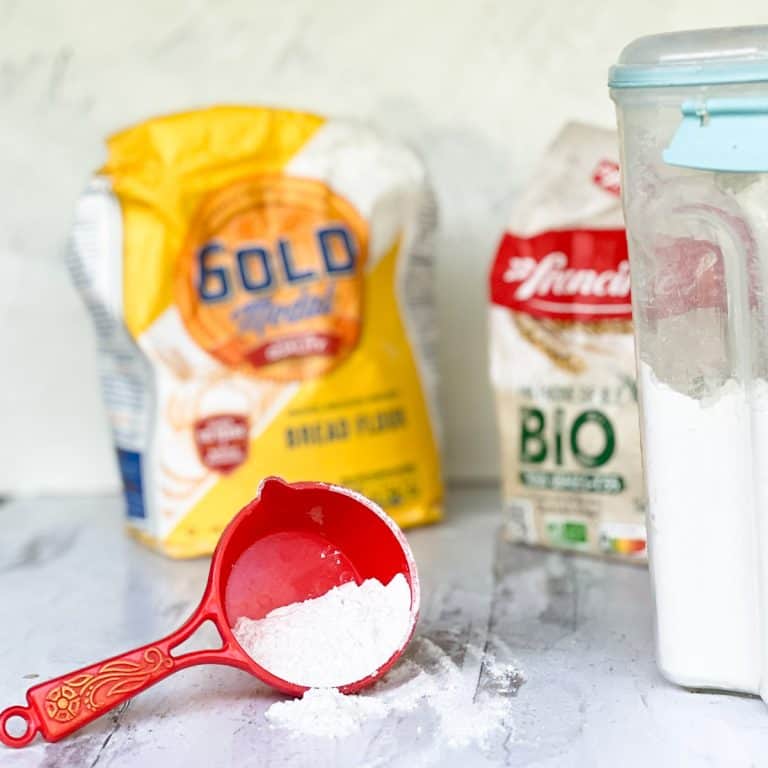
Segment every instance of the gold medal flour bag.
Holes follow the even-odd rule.
[[[491,310],[490,315],[491,375],[496,394],[501,441],[503,489],[510,538],[529,543],[641,560],[647,557],[627,248],[620,202],[616,136],[612,131],[571,123],[558,135],[517,204],[508,230],[502,239],[490,277]]]
[[[442,491],[434,421],[431,244],[436,215],[422,165],[414,155],[359,124],[288,111],[241,107],[221,107],[154,119],[117,134],[108,140],[108,158],[79,202],[73,236],[71,269],[94,319],[99,345],[102,383],[125,492],[129,525],[140,537],[175,557],[210,553],[227,521],[255,494],[261,478],[274,473],[290,481],[319,480],[351,486],[383,505],[402,526],[439,519]]]

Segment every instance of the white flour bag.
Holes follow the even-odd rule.
[[[580,124],[568,124],[551,145],[514,210],[508,230],[502,238],[490,275],[490,338],[491,376],[496,395],[501,444],[503,491],[509,537],[527,543],[638,560],[647,558],[630,296],[629,266],[620,198],[616,135],[611,131]]]

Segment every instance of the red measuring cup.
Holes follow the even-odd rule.
[[[224,531],[213,556],[208,582],[199,607],[177,631],[158,641],[30,688],[27,693],[27,706],[13,706],[0,713],[0,741],[11,747],[25,747],[39,731],[47,741],[58,741],[176,671],[198,664],[224,664],[241,668],[279,690],[299,696],[308,688],[272,674],[249,657],[234,637],[232,628],[241,615],[258,620],[277,607],[316,597],[343,583],[375,578],[385,585],[397,574],[403,573],[411,589],[410,632],[386,663],[366,677],[338,687],[344,693],[353,693],[380,678],[400,657],[416,626],[420,595],[416,565],[405,538],[393,521],[376,505],[360,495],[340,487],[314,482],[289,484],[275,477],[264,480],[256,498],[240,511]],[[174,655],[172,651],[208,620],[215,624],[223,642],[220,648]],[[27,730],[18,736],[8,732],[9,719],[23,718]]]

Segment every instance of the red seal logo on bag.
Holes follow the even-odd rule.
[[[197,420],[194,425],[193,434],[201,463],[209,469],[224,474],[228,474],[245,461],[248,455],[249,417],[239,414],[219,414],[205,417]]]
[[[611,160],[603,159],[598,163],[593,172],[592,179],[595,184],[611,194],[616,196],[620,196],[620,169],[619,164]]]

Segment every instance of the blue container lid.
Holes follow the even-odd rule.
[[[626,46],[609,74],[609,86],[614,89],[689,86],[759,82],[768,82],[768,26],[751,26],[678,32],[641,37]]]

